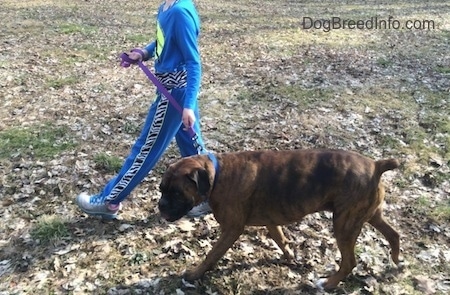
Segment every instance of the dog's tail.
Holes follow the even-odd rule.
[[[380,175],[386,171],[395,169],[399,167],[400,166],[400,162],[396,159],[387,159],[383,160],[380,160],[376,161],[376,166],[377,174]]]

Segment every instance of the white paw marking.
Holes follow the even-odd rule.
[[[315,284],[317,288],[321,290],[322,291],[324,290],[324,286],[327,281],[327,279],[326,278],[322,278],[318,280],[317,280]]]

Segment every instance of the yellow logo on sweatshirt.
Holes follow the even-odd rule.
[[[165,41],[164,33],[160,26],[159,22],[157,22],[156,37],[156,42],[155,53],[158,59],[161,54],[162,53]]]

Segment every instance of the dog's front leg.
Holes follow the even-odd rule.
[[[284,258],[286,259],[287,263],[292,263],[294,258],[294,254],[290,248],[289,247],[289,241],[285,236],[283,233],[281,226],[271,226],[267,225],[266,228],[268,229],[270,237],[274,240],[281,250],[282,250]]]
[[[198,266],[190,270],[187,270],[184,274],[184,278],[189,281],[193,281],[199,279],[203,276],[205,272],[211,269],[233,244],[239,237],[242,233],[244,229],[243,225],[242,227],[226,229],[222,229],[222,232],[218,240],[214,245],[210,252],[207,255],[206,259]]]

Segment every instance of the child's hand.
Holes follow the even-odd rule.
[[[128,53],[129,58],[136,61],[141,61],[143,60],[143,56],[137,51],[132,51]]]
[[[138,49],[134,49],[129,52],[126,53],[122,53],[120,57],[121,57],[121,63],[120,63],[122,67],[128,67],[132,64],[136,64],[137,62],[145,60],[144,59],[146,54],[147,54],[145,50]]]
[[[196,118],[193,110],[192,109],[184,108],[183,110],[182,117],[182,121],[185,128],[185,130],[192,128],[196,120]]]

